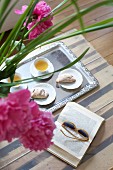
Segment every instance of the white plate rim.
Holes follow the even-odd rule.
[[[23,89],[27,89],[28,85],[26,84],[20,84],[20,86],[19,87],[13,86],[10,88],[10,92],[15,92]]]
[[[28,88],[28,84],[26,83],[24,84],[19,84],[19,86],[12,86],[10,89],[11,94],[12,93],[23,89],[27,89]],[[8,78],[4,79],[3,78],[3,82],[7,83],[9,81],[7,80]],[[21,76],[22,79],[25,79],[23,78],[25,77]],[[19,71],[18,74],[20,74]]]
[[[68,68],[70,69],[66,69],[60,72],[58,76],[63,74],[66,73],[70,72],[71,71],[77,74],[74,75],[78,74],[76,75],[79,75],[81,81],[78,82],[80,82],[78,86],[74,86],[74,88],[72,83],[72,85],[70,84],[71,85],[67,84],[67,85],[63,83],[59,83],[61,86],[62,87],[69,90],[77,89],[77,88],[81,86],[79,85],[81,85],[83,81],[83,77],[81,73],[77,70],[76,69]],[[76,84],[78,80],[77,78],[76,81],[74,84],[76,85]],[[74,76],[75,78],[77,77],[75,76]]]
[[[48,96],[48,98],[47,99],[34,99],[34,101],[36,101],[40,105],[44,106],[44,105],[47,105],[53,102],[55,99],[56,98],[56,91],[55,88],[51,85],[47,83],[40,83],[34,86],[30,91],[32,91],[32,89],[34,89],[35,87],[41,87],[45,89],[44,87],[48,87],[48,88],[51,88],[52,93],[51,94],[52,94],[52,97],[51,96]],[[48,98],[52,99],[49,102],[46,102],[46,100],[48,100]],[[45,101],[45,102],[44,101]],[[42,102],[42,103],[41,103]]]

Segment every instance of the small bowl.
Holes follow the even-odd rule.
[[[13,82],[15,82],[23,79],[22,78],[22,77],[20,73],[15,73]],[[19,84],[12,87],[17,88],[18,88],[22,85]],[[11,83],[10,78],[7,78],[7,82],[10,83]]]
[[[51,72],[54,72],[54,67],[52,63],[46,58],[41,57],[37,59],[36,59],[31,63],[30,68],[30,72],[33,77],[39,77],[41,78],[40,79],[46,79],[52,76],[54,74]],[[36,64],[39,60],[40,61],[43,62],[41,61],[47,62],[48,66],[45,70],[40,70],[36,68]],[[50,73],[52,74],[47,74]],[[40,76],[43,76],[41,77]]]
[[[35,70],[36,71],[37,71],[39,75],[41,75],[49,73],[51,62],[46,58],[38,58],[36,59],[35,59],[33,63]]]

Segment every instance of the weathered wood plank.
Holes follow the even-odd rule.
[[[113,32],[109,32],[111,33],[105,34],[105,35],[101,37],[96,39],[96,40],[91,41],[91,43],[94,47],[94,49],[95,47],[97,51],[104,57],[111,55],[113,52],[112,41],[113,43]]]
[[[113,65],[113,54],[106,56],[105,58],[109,64]]]
[[[77,169],[78,170],[84,169],[85,170],[96,170],[94,169],[101,170],[107,170],[111,167],[113,166],[113,162],[112,153],[111,151],[113,150],[113,144],[110,145],[100,152],[91,158],[89,159],[84,163],[80,165]]]

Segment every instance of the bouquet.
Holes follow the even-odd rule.
[[[15,85],[27,83],[39,79],[38,77],[25,79],[14,81],[14,76],[18,65],[29,53],[38,48],[47,44],[77,35],[82,34],[101,29],[104,29],[109,27],[113,27],[113,18],[109,18],[105,20],[89,26],[84,26],[83,16],[89,13],[97,8],[101,7],[105,5],[113,5],[113,0],[105,0],[91,6],[85,9],[81,10],[78,5],[78,0],[64,0],[57,6],[52,10],[48,4],[45,1],[31,0],[28,6],[24,5],[21,10],[15,9],[16,14],[20,15],[18,22],[17,22],[7,38],[2,44],[0,48],[0,142],[6,140],[10,143],[14,138],[18,138],[25,147],[35,151],[40,150],[47,149],[52,143],[53,132],[55,128],[55,125],[53,120],[52,113],[43,111],[38,106],[35,101],[30,100],[31,95],[28,89],[24,89],[13,93],[10,92],[10,88]],[[0,30],[5,21],[5,19],[16,4],[18,2],[15,0],[12,6],[8,7],[11,1],[3,0],[3,4],[1,5],[0,22]],[[76,20],[80,22],[81,29],[65,35],[59,37],[55,36],[66,27]],[[72,4],[75,8],[75,13],[74,13],[54,24],[52,22],[55,16],[66,9],[70,7]],[[76,60],[62,68],[53,72],[57,72],[70,67],[80,60],[87,52],[88,50],[87,48]],[[17,49],[16,54],[11,59],[10,57],[15,49]],[[4,36],[4,31],[0,36],[0,40],[2,40]],[[10,82],[4,82],[4,79],[8,79],[6,78],[10,78]],[[24,43],[26,40],[29,41],[26,46]]]

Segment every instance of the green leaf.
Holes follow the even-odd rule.
[[[55,73],[63,70],[69,68],[74,65],[79,61],[82,59],[89,49],[88,47],[79,57],[72,62],[62,68],[59,69],[54,71],[54,72],[49,73],[42,76],[31,78],[24,79],[22,80],[16,81],[12,83],[7,83],[3,84],[2,85],[0,81],[0,87],[5,87],[10,86],[8,87],[14,86],[20,84],[29,83],[35,80],[40,80],[41,78],[42,77],[48,75],[52,73]]]
[[[10,77],[14,74],[17,67],[16,65],[8,65],[4,70],[0,70],[0,80]]]
[[[5,32],[2,32],[0,36],[0,42],[4,36]]]
[[[72,23],[79,18],[79,15],[80,14],[82,16],[83,16],[88,13],[96,9],[96,8],[100,8],[98,7],[103,6],[109,4],[109,2],[107,1],[104,1],[100,2],[92,6],[80,11],[79,13],[79,14],[78,14],[73,15],[70,19],[62,24],[56,28],[55,29],[53,25],[52,29],[53,27],[54,29],[48,32],[47,31],[45,35],[45,32],[43,33],[38,37],[28,44],[25,49],[22,50],[22,54],[20,58],[19,57],[19,61],[17,58],[21,55],[17,54],[15,57],[12,62],[13,64],[15,61],[19,62],[24,58],[26,54],[29,54],[27,53],[32,51],[32,49],[34,49],[37,45],[41,44],[41,45],[45,44],[44,42],[47,41],[46,43],[47,44],[48,43],[47,39],[48,40],[54,36],[56,34]],[[50,39],[49,43],[50,41],[53,42],[54,42],[56,40],[54,39],[54,41],[53,40],[51,41]],[[84,31],[81,32],[82,34],[86,32]]]
[[[113,6],[113,0],[108,0],[109,2],[108,6]]]
[[[2,20],[2,17],[5,12],[5,11],[9,5],[10,4],[10,0],[4,0],[6,1],[2,1],[2,3],[0,11],[0,17]]]
[[[4,15],[2,14],[3,17],[0,17],[0,30],[2,26],[7,17],[11,11],[17,3],[19,1],[15,1],[7,11]],[[7,0],[3,1],[6,3],[3,8],[5,7],[4,11],[5,11],[10,2],[10,0],[8,0],[8,3]]]
[[[113,22],[113,17],[111,18],[109,18],[105,20],[98,22],[87,27],[86,28],[96,27],[97,26],[101,26],[107,24],[111,22]]]
[[[75,7],[77,11],[78,16],[79,15],[78,19],[82,30],[83,28],[84,30],[84,23],[82,17],[80,13],[80,11],[79,7],[77,3],[77,0],[71,0]]]
[[[53,38],[55,39],[49,39],[51,38],[76,20],[79,19],[80,22],[80,16],[81,18],[84,16],[97,8],[101,7],[105,5],[111,5],[113,4],[113,0],[105,0],[101,2],[99,2],[87,8],[82,10],[78,9],[77,14],[76,13],[67,17],[65,21],[65,19],[59,22],[52,27],[47,30],[42,34],[34,40],[28,44],[25,48],[21,49],[19,53],[13,58],[11,62],[10,61],[7,67],[7,71],[11,72],[11,65],[15,65],[15,66],[30,52],[34,50],[34,48],[37,48],[43,45],[63,39],[82,34],[106,28],[111,27],[113,26],[110,22],[102,23],[101,23],[97,25],[93,25],[89,27],[84,28],[84,30],[81,30],[75,31],[72,33],[64,36]],[[29,8],[28,12],[26,9],[26,14],[24,13],[14,29],[14,31],[12,31],[10,35],[2,47],[0,48],[2,56],[0,59],[2,65],[3,61],[5,61],[8,56],[9,53],[7,53],[8,49],[10,52],[9,48],[10,44],[13,39],[15,40],[18,35],[20,30],[21,30],[20,23],[22,27],[22,22],[23,22],[30,12],[30,7],[32,7],[34,1],[32,0],[31,6],[27,7]],[[60,4],[60,8],[59,6],[56,10],[61,8],[61,7],[69,1],[65,0],[64,0],[62,4]],[[6,68],[3,69],[5,70],[2,70],[1,74],[4,73],[6,74]],[[13,44],[12,46],[12,50],[14,48]],[[77,8],[79,8],[78,6],[77,4]],[[68,6],[69,5],[65,6],[68,7]],[[63,9],[65,8],[64,6]],[[60,9],[59,11],[61,12]],[[73,1],[74,3],[74,0]]]
[[[2,60],[4,57],[5,55],[5,59],[0,63],[2,64],[7,57],[6,58],[6,54],[7,54],[10,47],[12,43],[12,40],[17,39],[15,38],[19,35],[18,34],[20,31],[24,21],[26,20],[26,17],[31,9],[32,3],[33,5],[34,0],[31,0],[31,1],[28,7],[24,13],[23,13],[13,29],[9,35],[7,39],[3,45],[2,46],[0,50],[1,56],[0,60]]]
[[[15,55],[15,59],[13,61],[15,60],[16,63],[16,61],[18,62],[20,61],[30,52],[38,45],[41,44],[51,38],[56,34],[67,26],[69,25],[77,19],[79,18],[79,15],[83,16],[88,13],[97,8],[101,6],[109,4],[111,1],[110,2],[106,1],[101,1],[103,2],[97,3],[98,4],[92,6],[80,11],[78,16],[78,14],[75,15],[70,19],[66,22],[56,28],[51,31],[49,30],[50,31],[45,33],[47,34],[44,33],[30,43],[29,44],[25,49],[20,51],[19,56],[17,53],[17,58]],[[19,57],[19,60],[16,59]],[[4,61],[3,59],[2,63]],[[20,54],[21,52],[21,56]],[[4,55],[3,53],[2,55]]]
[[[7,95],[10,91],[10,87],[6,86],[2,87],[0,87],[0,97],[4,97],[7,96]],[[4,84],[6,83],[0,82],[0,84]]]
[[[57,72],[61,71],[65,69],[69,68],[74,65],[84,57],[87,52],[88,52],[89,48],[87,48],[78,58],[69,64],[62,68],[58,70],[54,71],[54,73]]]
[[[3,98],[7,96],[6,94],[2,93],[0,93],[0,98]]]
[[[111,27],[113,27],[113,23],[107,23],[109,24],[105,24],[101,25],[101,23],[99,26],[99,24],[96,26],[94,26],[90,27],[90,26],[86,28],[83,29],[85,30],[80,30],[74,31],[71,33],[67,33],[67,35],[63,35],[63,36],[56,37],[47,41],[46,41],[43,43],[39,45],[34,49],[36,49],[40,47],[54,42],[62,40],[67,38],[71,38],[71,37],[86,33],[95,31],[108,28]]]
[[[25,45],[24,44],[19,42],[20,41],[15,41],[14,44],[15,45],[17,50],[19,51],[20,49],[20,45],[22,50],[24,47],[25,49]]]
[[[65,4],[70,0],[65,0],[59,4],[53,9],[51,13],[53,13]]]
[[[26,27],[24,27],[23,32],[22,34],[20,43],[19,48],[19,52],[21,49],[23,48],[21,48],[23,43],[24,35],[26,31],[26,29],[31,19],[32,14],[34,9],[36,5],[39,0],[35,0],[32,6],[28,16],[27,15]]]

